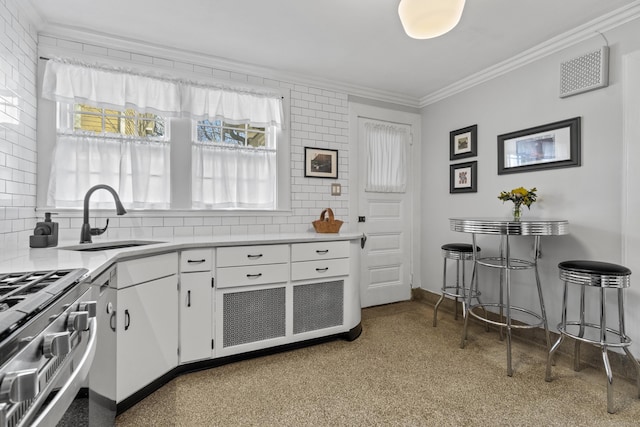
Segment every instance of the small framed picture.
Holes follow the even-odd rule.
[[[338,179],[338,150],[321,149],[308,147],[305,147],[305,177],[327,178],[334,179]]]
[[[450,165],[450,193],[458,193],[477,192],[477,161],[469,162]]]
[[[464,158],[476,156],[477,154],[477,125],[473,125],[465,128],[460,129],[450,132],[450,160],[456,160]]]

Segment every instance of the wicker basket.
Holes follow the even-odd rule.
[[[322,211],[320,215],[320,219],[312,222],[314,228],[317,233],[338,233],[343,221],[334,219],[334,214],[331,208],[327,208]],[[325,219],[325,214],[329,215]]]

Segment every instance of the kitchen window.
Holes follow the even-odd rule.
[[[289,110],[287,89],[241,87],[236,84],[210,84],[152,76],[99,66],[80,64],[70,60],[48,60],[44,72],[38,126],[38,207],[82,209],[85,192],[94,184],[106,184],[115,188],[126,208],[152,210],[237,210],[277,211],[290,209],[290,153],[284,112]],[[112,200],[101,192],[91,198],[92,208],[112,209]]]

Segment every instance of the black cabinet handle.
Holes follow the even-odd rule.
[[[258,259],[262,257],[264,255],[262,254],[249,254],[246,256],[250,259]]]
[[[207,260],[203,259],[197,260],[193,260],[189,259],[188,261],[187,259],[187,263],[192,264],[192,263],[199,264],[203,263]]]
[[[190,296],[191,294],[190,290],[188,290],[187,293],[187,307],[191,307],[191,300]]]
[[[130,315],[128,309],[125,309],[125,331],[129,329],[130,325]]]
[[[109,325],[112,331],[115,332],[116,330],[116,326],[115,321],[116,315],[115,311],[112,311],[109,320]]]
[[[257,273],[259,274],[247,274],[246,277],[250,279],[254,279],[258,278],[262,276],[262,273]]]
[[[328,267],[324,267],[326,268],[316,268],[316,271],[320,273],[323,273],[328,271]]]
[[[330,251],[328,250],[316,250],[316,253],[320,255],[324,255],[328,253]]]

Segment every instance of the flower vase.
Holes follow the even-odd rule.
[[[521,217],[522,211],[521,205],[515,205],[513,209],[513,220],[516,221],[520,221]]]

